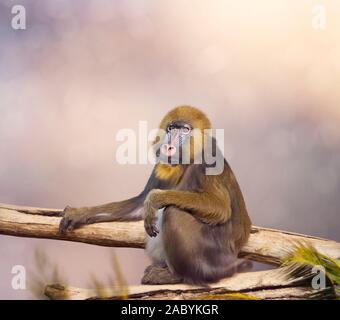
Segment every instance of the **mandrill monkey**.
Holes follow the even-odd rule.
[[[160,132],[154,145],[160,161],[156,165],[143,191],[135,197],[127,200],[93,207],[74,208],[66,207],[60,225],[60,232],[64,233],[85,224],[113,221],[122,221],[143,220],[147,236],[146,249],[152,260],[152,265],[146,268],[142,283],[147,284],[162,284],[183,282],[197,284],[206,284],[231,275],[239,269],[242,264],[237,258],[238,253],[249,237],[251,224],[240,188],[233,173],[225,159],[222,157],[222,171],[216,175],[206,175],[206,169],[210,166],[204,159],[204,145],[207,138],[205,131],[211,128],[210,121],[200,110],[189,106],[180,106],[170,111],[160,123]],[[188,162],[184,163],[184,153],[189,151]],[[198,164],[194,161],[199,154],[203,160]],[[197,139],[193,132],[201,133]],[[219,153],[215,142],[215,152]]]

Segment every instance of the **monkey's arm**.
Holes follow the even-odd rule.
[[[64,209],[64,215],[59,226],[59,232],[64,233],[72,230],[86,224],[90,224],[99,222],[120,221],[126,221],[143,220],[143,204],[150,190],[157,188],[163,188],[167,187],[158,180],[153,171],[143,191],[137,196],[130,199],[118,202],[114,202],[98,206],[88,207],[72,208],[68,206]]]
[[[151,236],[156,236],[158,232],[155,226],[156,218],[156,211],[160,208],[172,205],[184,210],[186,210],[204,222],[212,225],[221,224],[227,222],[231,215],[231,204],[230,197],[228,192],[219,193],[207,192],[196,192],[172,190],[161,190],[155,189],[149,193],[144,203],[144,214],[145,218],[144,222],[146,231]]]
[[[76,228],[80,227],[82,225],[95,223],[99,222],[118,221],[122,220],[126,221],[141,220],[143,217],[143,206],[142,206],[144,198],[141,195],[124,201],[110,203],[98,206],[88,207],[73,208],[68,206],[64,209],[64,215],[60,223],[59,228],[59,232],[62,234],[67,231],[71,231]]]

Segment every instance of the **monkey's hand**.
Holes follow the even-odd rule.
[[[68,206],[64,209],[63,213],[63,217],[59,225],[59,233],[64,235],[67,231],[71,231],[81,226],[82,225],[89,223],[89,217],[87,208],[72,208]]]
[[[159,232],[158,228],[156,226],[157,219],[156,215],[158,208],[156,208],[152,202],[152,192],[150,192],[146,199],[144,203],[144,227],[147,233],[150,237],[156,237]]]

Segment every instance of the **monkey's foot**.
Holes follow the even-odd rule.
[[[173,284],[180,283],[184,280],[178,276],[173,274],[169,269],[168,267],[164,267],[160,266],[150,265],[145,270],[144,275],[141,281],[142,284],[150,284],[154,285],[167,284]]]

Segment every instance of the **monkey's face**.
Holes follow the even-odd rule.
[[[160,123],[160,131],[154,143],[154,149],[158,161],[169,164],[180,164],[201,163],[201,159],[204,143],[204,130],[211,128],[209,119],[199,110],[193,107],[187,106],[180,106],[169,111]]]
[[[192,133],[193,129],[191,125],[182,121],[178,120],[176,121],[172,121],[168,123],[162,136],[159,145],[159,149],[157,155],[160,161],[164,163],[173,164],[180,164],[185,163],[186,158],[189,162],[190,156],[190,140]]]

